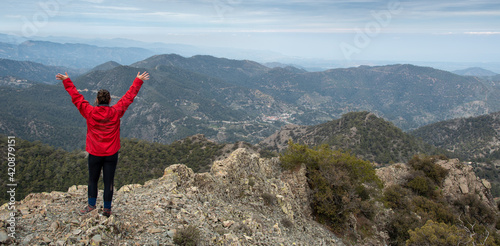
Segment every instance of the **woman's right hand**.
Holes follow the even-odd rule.
[[[60,80],[64,80],[70,77],[68,75],[66,71],[65,75],[63,75],[59,73],[56,75],[56,79]]]

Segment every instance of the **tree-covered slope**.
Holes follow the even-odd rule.
[[[285,149],[289,140],[310,146],[317,146],[326,144],[336,149],[348,150],[357,156],[361,158],[383,164],[387,164],[393,162],[405,162],[412,158],[415,154],[423,153],[428,154],[435,154],[443,152],[404,132],[393,124],[379,117],[372,113],[366,112],[353,112],[343,115],[340,119],[314,126],[287,126],[259,144],[264,148],[281,151]]]
[[[474,117],[460,118],[439,122],[421,127],[409,133],[419,138],[426,142],[435,146],[443,148],[455,154],[464,160],[470,160],[500,158],[500,112],[493,113]]]

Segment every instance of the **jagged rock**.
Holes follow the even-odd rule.
[[[490,191],[491,186],[488,181],[478,178],[475,174],[473,170],[472,166],[461,163],[458,159],[451,159],[447,161],[441,160],[436,163],[449,171],[448,175],[444,181],[444,184],[442,189],[445,197],[449,197],[454,200],[458,199],[464,194],[476,194],[480,200],[488,204],[490,207],[494,208],[496,207],[492,197]],[[459,184],[458,188],[456,184]]]
[[[376,172],[377,176],[383,181],[384,181],[385,188],[386,187],[394,185],[401,185],[403,184],[405,180],[404,178],[408,175],[411,168],[406,164],[401,163],[397,163],[389,166],[377,169]]]
[[[443,196],[448,198],[451,201],[459,200],[464,194],[474,194],[484,203],[494,210],[496,210],[496,207],[490,192],[491,184],[487,181],[476,176],[473,170],[472,166],[462,163],[457,159],[450,159],[448,160],[439,160],[435,163],[448,171],[448,174],[443,182],[442,188]],[[384,181],[386,187],[396,184],[403,184],[411,169],[408,164],[400,163],[377,169],[376,172],[380,179]]]
[[[121,187],[118,191],[118,192],[123,193],[128,192],[132,192],[134,189],[139,188],[143,185],[137,184],[128,184],[130,185],[125,185]]]
[[[164,177],[163,175],[162,179],[169,183],[176,183],[178,187],[179,186],[186,186],[193,181],[194,172],[191,169],[184,165],[180,164],[175,164],[166,168],[164,172]]]
[[[74,185],[69,188],[68,189],[67,193],[71,194],[86,193],[87,191],[87,186],[83,185]]]
[[[214,162],[210,171],[206,173],[195,173],[184,165],[178,164],[167,167],[162,177],[148,181],[144,185],[132,184],[124,186],[114,193],[113,214],[108,218],[100,215],[102,203],[102,190],[97,200],[98,209],[80,217],[78,211],[87,205],[87,186],[71,186],[67,192],[58,192],[30,194],[23,200],[16,203],[16,207],[23,208],[27,215],[18,229],[19,242],[26,245],[45,244],[44,237],[51,239],[50,244],[61,245],[108,245],[112,244],[129,245],[173,245],[174,232],[193,224],[200,232],[200,245],[344,245],[335,235],[314,220],[308,203],[310,192],[305,173],[305,166],[295,171],[281,171],[278,158],[266,159],[249,150],[241,148],[236,150],[225,159]],[[265,194],[277,200],[272,204],[266,204],[264,200]],[[7,206],[2,206],[0,210],[0,218],[6,218]]]

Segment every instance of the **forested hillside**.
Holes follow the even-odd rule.
[[[471,161],[478,160],[492,160],[500,158],[500,111],[495,113],[487,114],[475,117],[462,118],[458,118],[446,121],[439,122],[422,127],[409,133],[422,139],[429,144],[449,150],[462,159]]]
[[[381,164],[386,164],[400,162],[406,162],[412,158],[415,154],[450,154],[445,151],[438,149],[404,132],[389,122],[369,112],[352,112],[344,115],[339,120],[334,120],[315,126],[286,126],[279,131],[260,143],[259,145],[270,150],[282,151],[287,148],[289,140],[310,146],[318,146],[326,144],[335,149],[339,149],[350,151],[360,158]]]

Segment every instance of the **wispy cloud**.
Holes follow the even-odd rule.
[[[500,35],[500,32],[464,32],[464,34],[475,35]]]
[[[124,6],[111,6],[95,5],[94,8],[101,9],[111,10],[116,11],[138,11],[142,10],[142,9],[138,7]]]
[[[158,11],[159,12],[154,12],[144,13],[145,16],[150,16],[163,17],[167,17],[184,18],[192,18],[201,17],[201,16],[197,14],[187,13],[174,12]]]

